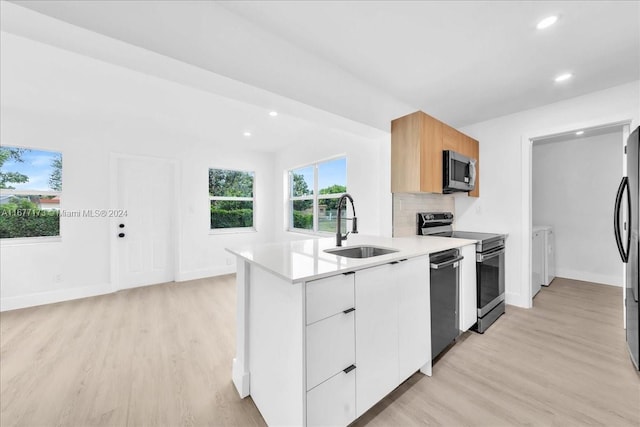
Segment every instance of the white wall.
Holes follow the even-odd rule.
[[[272,172],[273,154],[242,151],[228,151],[219,147],[185,150],[176,156],[181,159],[180,207],[179,234],[181,239],[179,257],[179,272],[177,280],[186,280],[236,272],[236,258],[223,248],[272,241],[274,235],[273,231],[274,213],[276,204],[272,194],[274,183]],[[225,234],[209,232],[210,224],[208,189],[208,171],[209,167],[251,171],[255,172],[255,232]]]
[[[551,225],[555,233],[556,263],[556,276],[619,286],[623,285],[622,266],[612,234],[612,215],[616,189],[622,175],[623,138],[621,129],[616,132],[585,138],[572,138],[558,142],[533,142],[532,206],[533,210],[532,220],[534,225]]]
[[[176,280],[187,280],[235,271],[235,262],[223,248],[241,246],[295,236],[283,232],[284,210],[283,172],[292,167],[340,154],[348,155],[348,186],[355,198],[362,233],[391,235],[391,197],[389,189],[389,134],[367,128],[364,136],[326,126],[323,122],[313,123],[288,114],[279,116],[271,127],[256,128],[252,142],[241,136],[244,125],[258,123],[256,117],[267,116],[265,109],[219,96],[3,32],[0,65],[1,144],[59,151],[63,153],[63,191],[61,208],[65,210],[108,209],[112,200],[112,159],[115,154],[160,157],[177,163],[176,234],[178,249]],[[1,241],[0,262],[0,309],[4,310],[116,291],[111,273],[111,244],[113,231],[108,219],[62,217],[60,241],[24,244],[9,240]],[[211,234],[209,228],[208,171],[210,167],[256,171],[256,232],[229,234]],[[256,151],[262,141],[267,146],[290,145],[278,154]]]
[[[523,159],[530,159],[530,155],[523,151],[531,148],[527,140],[531,138],[627,119],[633,120],[632,126],[638,126],[640,115],[640,80],[632,83],[593,93],[561,102],[464,127],[461,131],[480,141],[481,182],[480,199],[456,197],[457,227],[463,229],[492,232],[504,232],[509,234],[506,244],[506,296],[508,304],[529,307],[530,227],[527,223],[530,218],[529,192],[523,190]]]
[[[63,153],[63,188],[61,208],[65,210],[109,209],[111,199],[111,157],[113,153],[173,159],[178,165],[178,194],[175,214],[179,221],[175,238],[180,250],[177,281],[235,271],[235,264],[224,250],[225,247],[272,240],[273,202],[269,189],[273,187],[273,154],[244,150],[242,146],[216,135],[217,114],[227,105],[213,95],[38,43],[2,33],[1,144],[59,151]],[[105,293],[115,290],[111,270],[110,244],[113,231],[107,218],[62,218],[60,241],[41,243],[31,239],[27,244],[8,239],[3,241],[0,253],[1,306],[3,310]],[[256,171],[257,232],[214,236],[209,233],[208,167],[224,167]],[[211,128],[210,135],[202,134],[207,125]]]

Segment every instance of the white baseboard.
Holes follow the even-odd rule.
[[[62,289],[48,292],[43,292],[17,296],[13,297],[4,297],[0,298],[0,312],[30,307],[67,301],[89,297],[108,294],[117,291],[109,284],[102,284],[82,287]],[[175,281],[179,282],[236,273],[236,263],[232,265],[194,271],[185,272],[181,272],[176,276]]]
[[[527,297],[520,294],[505,292],[505,304],[523,308],[530,308],[530,303]]]
[[[232,380],[241,398],[244,398],[250,394],[250,372],[244,372],[243,365],[240,360],[234,357],[232,365]]]
[[[620,276],[603,275],[594,273],[576,270],[557,268],[556,271],[556,277],[566,278],[576,280],[591,282],[598,284],[602,284],[620,287],[622,287],[624,279]]]
[[[234,262],[233,264],[226,266],[220,266],[206,269],[187,271],[182,271],[177,274],[175,280],[176,282],[180,282],[199,279],[216,276],[231,274],[236,272],[236,263]]]
[[[0,298],[0,312],[18,309],[60,302],[95,296],[107,294],[114,292],[110,284],[96,285],[63,289],[54,291],[29,294],[20,296]]]

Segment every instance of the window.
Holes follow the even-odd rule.
[[[347,192],[346,179],[346,157],[318,163],[289,171],[289,230],[306,230],[314,232],[335,232],[337,223],[337,204],[340,197]]]
[[[0,238],[14,238],[56,236],[60,235],[59,215],[62,186],[62,155],[58,152],[45,151],[7,146],[1,146],[0,151]]]
[[[209,169],[210,226],[212,230],[225,229],[254,228],[254,173],[250,172],[221,169]]]

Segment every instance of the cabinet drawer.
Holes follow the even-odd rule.
[[[308,325],[346,310],[354,307],[354,278],[355,274],[339,274],[339,275],[312,281],[306,283],[306,324]]]
[[[307,391],[355,363],[355,310],[346,314],[342,312],[331,317],[307,326],[306,346],[307,374]]]
[[[355,406],[356,368],[348,373],[340,372],[322,384],[307,393],[307,426],[346,426],[356,419],[356,415]]]

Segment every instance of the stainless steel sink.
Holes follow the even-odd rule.
[[[394,249],[381,247],[371,246],[352,246],[354,247],[339,248],[329,249],[325,250],[325,252],[339,256],[351,258],[366,258],[378,256],[398,252],[398,250]]]

